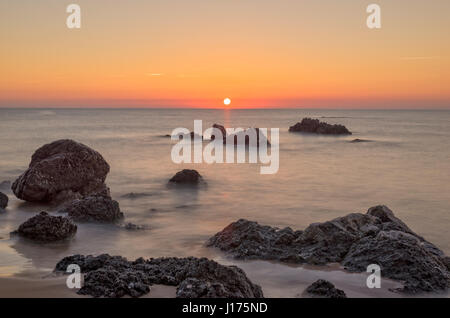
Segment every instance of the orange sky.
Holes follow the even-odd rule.
[[[0,107],[223,107],[223,98],[231,97],[233,107],[268,107],[435,108],[450,107],[450,0],[414,0],[376,1],[382,7],[382,30],[371,30],[366,27],[366,6],[373,2],[356,0],[279,0],[187,0],[129,1],[107,0],[74,0],[69,2],[58,0],[7,0],[0,3],[0,38],[2,45],[0,53]],[[65,6],[71,3],[80,4],[82,12],[82,27],[78,30],[67,30]]]

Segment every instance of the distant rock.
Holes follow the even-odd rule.
[[[5,209],[7,207],[8,203],[8,196],[1,192],[0,193],[0,209]]]
[[[317,119],[303,118],[302,121],[289,128],[289,132],[298,132],[309,133],[329,135],[350,135],[352,134],[345,126],[337,124],[332,125],[325,122],[322,122]]]
[[[222,136],[221,137],[225,144],[227,133],[225,127],[221,125],[217,124],[213,124],[212,128],[214,128],[220,131]],[[215,140],[216,139],[216,135],[214,134],[215,133],[211,134],[211,140]]]
[[[0,183],[0,190],[10,190],[11,188],[11,182],[6,180],[1,182]]]
[[[97,194],[95,195],[87,196],[81,199],[75,200],[63,207],[60,211],[62,213],[67,213],[69,218],[78,222],[115,222],[123,218],[123,214],[120,210],[119,203],[108,196]]]
[[[354,139],[349,142],[353,143],[357,143],[368,142],[373,142],[370,140],[361,139],[357,138],[358,139]]]
[[[124,223],[126,224],[121,224],[121,227],[127,230],[136,231],[140,230],[144,230],[148,228],[147,227],[143,225],[138,225],[131,223]]]
[[[308,287],[305,291],[305,293],[313,297],[324,298],[347,298],[345,292],[339,289],[335,288],[335,286],[331,283],[325,280],[319,279]]]
[[[234,145],[243,145],[248,146],[251,144],[252,136],[254,141],[254,146],[258,147],[263,144],[270,146],[270,142],[265,134],[261,133],[259,128],[250,128],[243,130],[238,131],[232,134],[228,135],[224,126],[215,123],[212,127],[220,131],[222,135],[223,143],[226,144],[228,139],[232,140]],[[216,135],[215,137],[214,132],[211,136],[211,140],[216,140]]]
[[[138,193],[130,192],[132,193],[128,193],[122,196],[122,198],[131,199],[138,199],[140,198],[152,196],[154,194],[148,193]]]
[[[208,240],[207,245],[216,247],[236,258],[243,259],[257,259],[274,260],[293,263],[303,263],[321,265],[329,263],[341,263],[347,270],[357,272],[365,272],[369,264],[378,264],[382,270],[382,276],[404,282],[403,292],[416,293],[427,291],[439,291],[446,290],[450,285],[450,273],[448,269],[448,259],[441,250],[415,233],[404,223],[394,216],[393,212],[385,206],[377,206],[369,209],[366,214],[354,213],[322,223],[313,223],[303,231],[294,231],[290,228],[278,229],[242,219],[231,224]]]
[[[177,172],[169,181],[170,183],[181,184],[198,184],[204,181],[201,175],[195,170],[188,169],[184,169],[184,170]]]
[[[44,145],[34,153],[28,169],[13,183],[12,190],[17,197],[26,201],[61,202],[84,196],[102,191],[106,188],[104,182],[110,168],[108,164],[100,154],[92,149],[80,143],[70,140],[60,140]]]
[[[75,264],[80,266],[82,273],[85,273],[84,284],[78,293],[84,295],[90,295],[96,297],[121,297],[127,295],[134,297],[142,296],[150,291],[150,285],[155,284],[177,286],[177,298],[259,298],[264,297],[261,288],[250,281],[242,270],[235,266],[224,266],[205,258],[159,258],[146,260],[140,258],[132,262],[123,257],[104,254],[96,257],[77,255],[67,257],[61,260],[56,266],[55,271],[65,273],[68,265]]]
[[[32,240],[42,242],[50,242],[63,240],[74,236],[78,227],[67,218],[59,216],[52,216],[45,212],[42,212],[37,215],[29,219],[19,226],[18,230],[13,233]]]

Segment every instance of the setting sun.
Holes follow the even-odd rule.
[[[227,98],[225,98],[224,101],[224,105],[226,105],[227,106],[231,104],[231,99]]]

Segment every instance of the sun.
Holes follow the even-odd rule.
[[[231,104],[231,99],[229,98],[225,98],[223,102],[225,106],[226,105],[227,106]]]

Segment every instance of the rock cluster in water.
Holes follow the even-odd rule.
[[[78,222],[114,222],[122,219],[124,216],[119,207],[119,203],[111,198],[109,195],[96,194],[94,195],[87,196],[81,199],[77,199],[68,204],[59,211],[63,213],[67,213],[69,218]]]
[[[224,126],[215,123],[212,127],[216,129],[221,132],[223,143],[225,144],[227,143],[227,139],[232,140],[233,144],[236,145],[255,146],[259,147],[259,146],[264,144],[267,146],[271,145],[269,141],[266,136],[262,133],[260,134],[260,128],[249,128],[245,130],[238,131],[232,134],[228,135]],[[213,131],[211,135],[211,140],[215,140],[216,136]],[[252,140],[254,140],[254,144],[251,143]],[[253,139],[249,138],[253,135]]]
[[[13,233],[29,239],[41,242],[52,242],[67,239],[76,234],[77,226],[68,219],[60,216],[52,216],[45,212],[42,212],[37,215],[29,219],[19,226],[18,230]]]
[[[151,284],[157,284],[177,286],[177,297],[184,298],[259,298],[264,297],[261,288],[257,285],[252,283],[241,269],[235,266],[224,266],[205,258],[159,258],[147,260],[140,258],[132,262],[123,257],[104,254],[99,256],[91,256],[75,255],[64,258],[56,266],[55,271],[66,272],[68,265],[73,264],[80,266],[81,272],[85,274],[83,287],[77,293],[97,297],[121,297],[127,295],[133,297],[139,297],[149,292]]]
[[[170,183],[181,184],[198,184],[204,181],[202,177],[198,172],[198,171],[190,169],[183,169],[183,170],[176,173],[169,181]]]
[[[1,192],[0,193],[0,210],[6,208],[8,204],[8,196]]]
[[[40,147],[33,155],[28,168],[12,185],[12,190],[17,197],[26,201],[57,202],[66,201],[75,198],[79,198],[91,194],[103,191],[106,187],[104,182],[110,168],[108,164],[100,154],[92,149],[80,143],[70,140],[59,140]]]
[[[412,231],[385,206],[377,206],[369,209],[366,214],[355,213],[326,222],[312,224],[303,231],[294,231],[290,228],[279,229],[242,219],[229,225],[223,230],[208,240],[207,245],[216,247],[239,259],[254,259],[277,260],[282,262],[315,264],[340,263],[349,271],[356,272],[365,272],[369,264],[378,264],[381,268],[382,276],[404,282],[404,286],[401,291],[411,293],[439,291],[446,290],[450,285],[449,259],[441,250]]]
[[[315,282],[306,288],[305,293],[306,294],[312,297],[325,298],[347,298],[345,292],[341,290],[336,288],[333,284],[325,280],[320,279]]]
[[[329,135],[350,135],[352,134],[345,126],[337,124],[329,124],[325,122],[322,122],[317,119],[303,118],[302,121],[289,128],[289,132],[298,132],[309,133]]]

